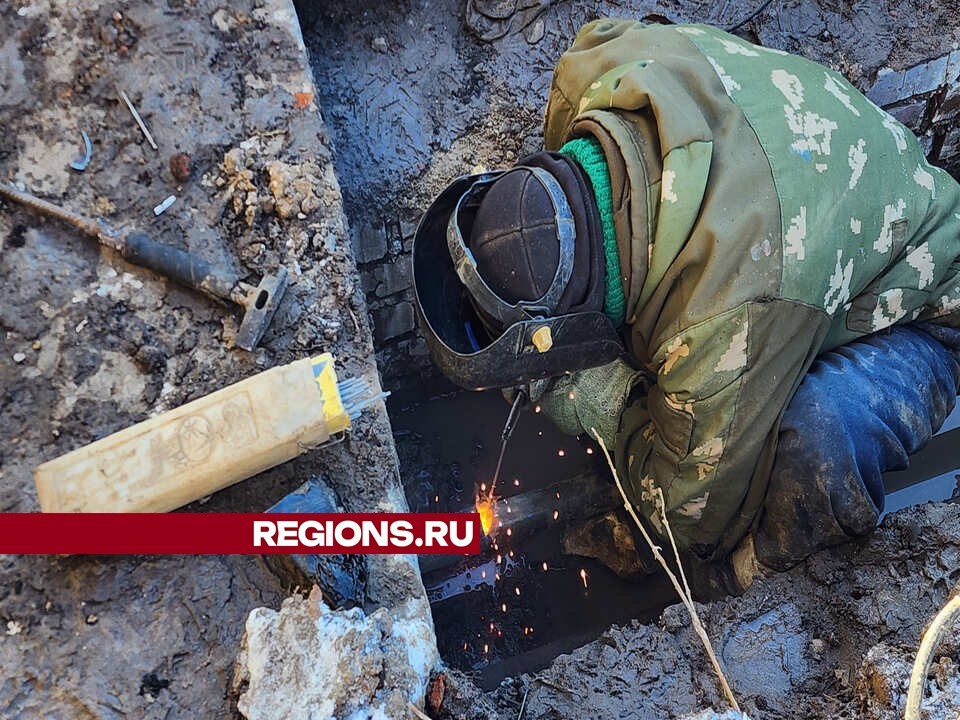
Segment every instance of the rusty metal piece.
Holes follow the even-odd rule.
[[[445,693],[445,688],[446,680],[443,672],[439,672],[430,679],[427,689],[425,701],[425,708],[431,717],[436,717],[439,715]]]
[[[190,156],[185,153],[181,152],[173,155],[169,158],[169,166],[173,179],[179,183],[184,183],[189,179],[192,172],[192,164]]]

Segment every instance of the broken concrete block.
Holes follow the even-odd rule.
[[[280,611],[257,607],[248,616],[234,679],[234,691],[239,692],[238,711],[249,720],[270,720],[281,717],[290,720],[350,720],[409,717],[409,702],[421,707],[430,675],[439,662],[428,607],[414,599],[392,611],[382,608],[368,615],[358,608],[346,611],[329,610],[315,589],[307,598],[297,595],[285,600]]]
[[[866,94],[869,99],[882,107],[888,106],[915,96],[932,92],[944,85],[955,83],[960,75],[960,51],[953,51],[948,55],[899,71],[883,68],[878,72],[876,81]]]

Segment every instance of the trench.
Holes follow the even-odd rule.
[[[465,393],[444,380],[430,364],[427,348],[416,332],[409,269],[411,241],[420,213],[449,180],[478,166],[496,167],[539,148],[541,115],[553,63],[581,23],[598,15],[605,3],[561,4],[545,28],[528,27],[493,44],[481,42],[464,28],[463,3],[457,0],[422,3],[373,4],[358,13],[350,2],[310,3],[296,3],[319,91],[319,100],[335,147],[335,158],[363,286],[374,324],[377,358],[385,389],[393,391],[388,407],[408,503],[413,511],[457,511],[471,506],[478,486],[492,476],[508,406],[497,392]],[[430,597],[441,656],[449,665],[473,673],[480,687],[492,688],[505,676],[539,670],[557,656],[597,637],[612,624],[652,620],[675,599],[666,579],[657,574],[630,583],[596,561],[561,552],[562,518],[558,520],[522,542],[501,541],[500,546],[454,565],[424,571],[423,578]],[[606,473],[598,452],[589,440],[561,435],[546,419],[525,411],[508,448],[498,494],[507,497],[544,488],[583,472]],[[954,412],[927,450],[915,459],[910,470],[888,475],[887,511],[953,494],[959,462],[960,412]],[[712,9],[689,2],[694,20],[715,20]],[[657,8],[653,3],[631,3],[636,17]]]

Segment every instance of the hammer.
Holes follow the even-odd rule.
[[[248,351],[257,345],[269,324],[288,285],[287,271],[283,268],[275,275],[264,275],[257,286],[242,282],[238,274],[215,268],[209,263],[177,248],[157,242],[142,233],[121,234],[112,228],[102,219],[93,219],[77,214],[0,182],[0,198],[15,201],[43,215],[56,218],[97,239],[99,243],[118,251],[125,260],[149,269],[217,300],[230,301],[242,307],[245,311],[235,344]]]

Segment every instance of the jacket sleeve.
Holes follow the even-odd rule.
[[[655,507],[657,487],[663,492],[667,517],[678,545],[703,557],[727,553],[748,530],[765,490],[775,449],[781,413],[810,364],[827,328],[822,314],[799,304],[776,301],[746,303],[691,327],[665,341],[652,357],[657,369],[657,381],[646,396],[624,410],[615,444],[617,468],[629,497],[659,534],[665,532]],[[787,322],[797,329],[795,344],[766,343],[761,340],[771,336],[772,325]]]

